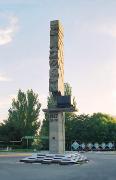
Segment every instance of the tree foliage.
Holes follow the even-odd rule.
[[[67,95],[72,95],[72,88],[69,83],[64,83],[64,94]]]
[[[7,139],[7,141],[14,140],[21,140],[22,137],[27,136],[34,136],[37,132],[40,125],[39,119],[38,118],[40,110],[41,105],[39,102],[38,95],[33,92],[33,90],[29,90],[25,93],[20,90],[18,92],[17,98],[12,100],[12,104],[11,107],[8,112],[8,119],[1,124],[0,129],[0,135],[2,139]]]
[[[100,143],[105,142],[115,142],[116,140],[116,119],[110,116],[110,115],[99,113],[94,113],[92,116],[83,114],[77,116],[71,115],[71,117],[68,116],[68,120],[66,122],[66,146],[69,150],[72,142],[76,140],[77,141],[81,143],[87,143],[91,142],[95,143],[96,142]]]

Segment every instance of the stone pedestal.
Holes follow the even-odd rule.
[[[54,113],[50,112],[49,115],[49,149],[50,153],[62,153],[62,155],[65,151],[65,126],[64,128],[65,124],[65,116],[64,112],[59,112],[55,113],[54,111]]]

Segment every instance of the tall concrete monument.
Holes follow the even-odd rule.
[[[63,45],[63,28],[61,24],[58,20],[54,21],[51,21],[50,26],[50,52],[49,63],[50,67],[49,78],[49,91],[53,97],[53,101],[56,102],[57,100],[57,95],[64,95],[64,64]],[[65,122],[64,117],[64,113],[62,112],[53,112],[53,111],[49,113],[49,151],[52,153],[64,153],[65,149],[65,131],[64,124]],[[55,106],[52,108],[55,108],[56,105],[56,103],[54,103]]]
[[[70,100],[72,99],[70,95],[65,95],[64,92],[64,62],[63,41],[63,36],[64,38],[63,32],[63,28],[59,20],[55,20],[50,22],[50,49],[49,64],[50,68],[49,73],[49,87],[50,101],[47,108],[42,110],[49,116],[49,153],[53,155],[51,156],[47,154],[43,158],[43,154],[38,155],[34,158],[30,159],[30,156],[27,160],[27,158],[22,159],[21,162],[31,162],[48,163],[56,162],[60,164],[74,164],[80,161],[79,158],[81,156],[74,153],[75,160],[71,158],[67,158],[67,155],[65,155],[65,112],[72,112],[77,111],[75,106],[73,102]],[[85,158],[84,156],[80,158],[85,162]],[[56,157],[56,154],[60,154],[62,155],[59,155],[59,160],[55,158],[58,158],[58,155]],[[61,158],[65,156],[65,159]],[[51,160],[50,156],[51,157],[53,158]]]
[[[50,153],[59,153],[63,154],[65,151],[65,112],[75,111],[75,109],[71,103],[71,97],[69,96],[64,96],[64,61],[63,42],[63,36],[64,38],[63,32],[63,28],[59,20],[55,20],[50,22],[50,49],[49,64],[50,68],[49,73],[49,90],[50,96],[52,99],[52,106],[49,106],[48,109],[44,109],[43,111],[48,113],[49,115],[49,149]]]

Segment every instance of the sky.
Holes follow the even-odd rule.
[[[26,92],[28,89],[32,89],[39,94],[39,99],[42,104],[42,108],[46,106],[46,101],[48,94],[49,66],[50,22],[52,20],[60,20],[64,28],[64,62],[65,82],[70,83],[74,96],[76,97],[79,113],[91,114],[95,112],[101,112],[116,116],[116,39],[116,0],[48,0],[0,0],[0,121],[7,118],[8,114],[8,110],[11,106],[12,98],[16,98],[19,88]]]

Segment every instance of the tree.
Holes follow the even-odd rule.
[[[114,118],[109,115],[101,113],[94,113],[94,114],[90,116],[90,115],[83,114],[76,116],[73,117],[71,116],[66,123],[66,139],[67,137],[66,143],[68,143],[68,146],[75,140],[79,142],[80,143],[89,143],[89,142],[93,143],[98,142],[98,143],[107,142],[115,142],[116,140],[116,122],[115,118]]]
[[[45,139],[47,138],[43,138],[45,137],[49,137],[49,120],[48,113],[45,113],[45,119],[43,121],[40,132],[40,147],[45,150],[48,150],[49,148],[49,138]]]
[[[69,83],[64,83],[64,94],[67,95],[72,95],[72,88]]]
[[[68,95],[72,97],[72,88],[69,83],[64,83],[64,95],[67,96],[68,96]],[[75,97],[73,97],[73,105],[76,109],[77,103]]]
[[[1,128],[2,135],[5,137],[7,137],[8,140],[21,140],[22,137],[27,136],[33,136],[37,134],[38,129],[40,126],[40,122],[38,118],[40,110],[41,105],[39,102],[38,95],[33,92],[33,90],[29,90],[25,93],[20,90],[18,92],[17,99],[13,99],[11,107],[8,112],[8,119],[2,123]]]

